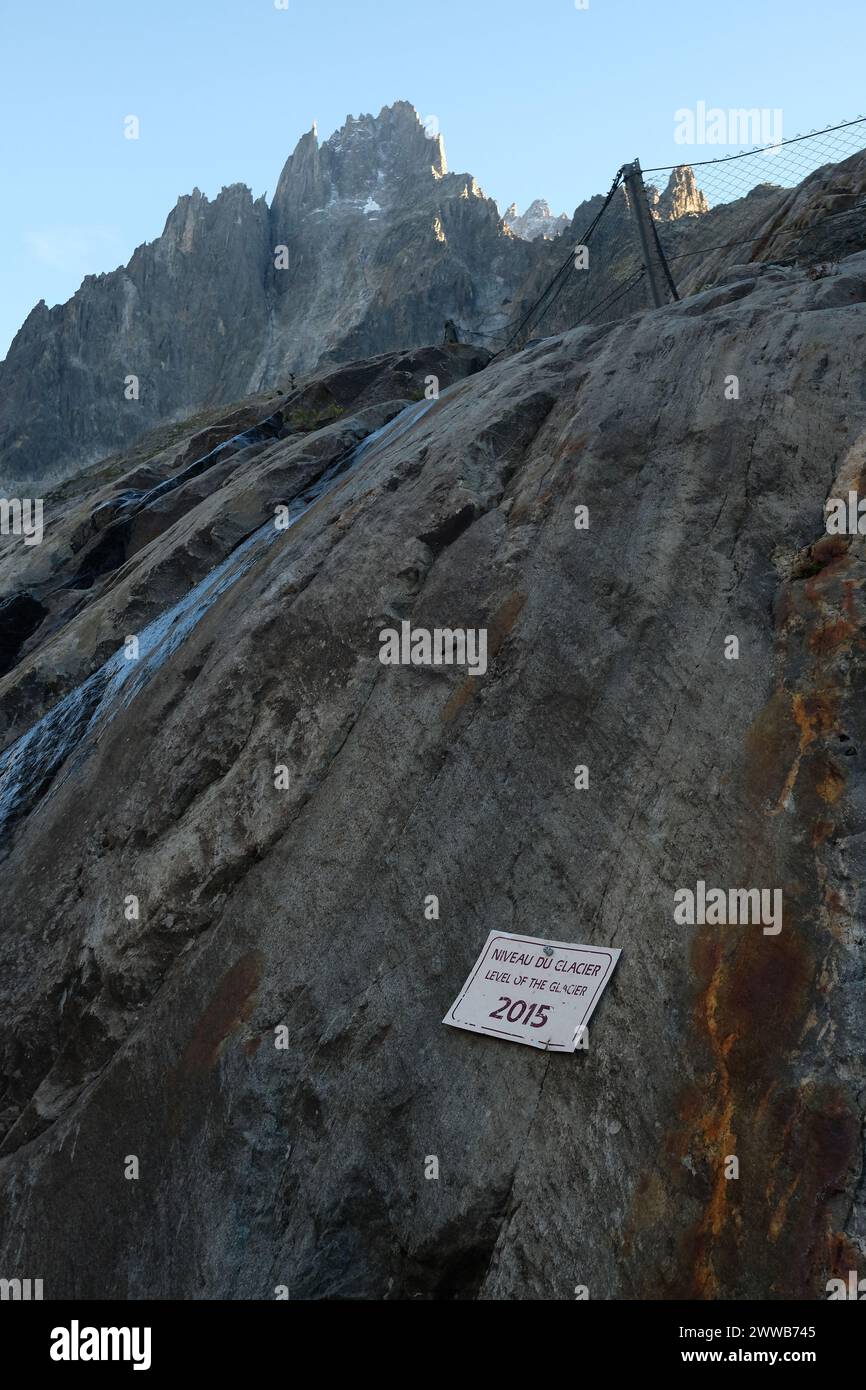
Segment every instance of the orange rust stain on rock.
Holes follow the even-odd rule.
[[[837,726],[837,717],[835,711],[835,701],[828,696],[820,694],[806,695],[796,692],[792,697],[792,716],[799,730],[799,739],[797,751],[772,814],[777,815],[784,809],[790,798],[797,780],[804,755],[818,736],[833,731]]]
[[[713,970],[707,985],[700,998],[698,1008],[709,1038],[714,1058],[718,1068],[718,1086],[715,1104],[703,1114],[696,1117],[696,1124],[708,1145],[714,1145],[730,1136],[731,1107],[727,1060],[734,1038],[732,1034],[723,1030],[719,1015],[720,998],[725,974],[725,964],[721,944],[717,941],[715,945],[715,961]]]
[[[781,1097],[774,1118],[784,1186],[768,1227],[768,1235],[779,1248],[773,1259],[779,1271],[775,1287],[788,1297],[816,1297],[817,1255],[829,1245],[831,1216],[829,1204],[834,1195],[844,1190],[852,1173],[859,1167],[859,1120],[855,1099],[840,1087],[807,1080]],[[764,1199],[771,1205],[774,1188],[769,1184]]]
[[[711,965],[707,985],[697,1000],[696,1011],[700,1024],[707,1033],[716,1068],[715,1086],[705,1107],[694,1114],[694,1125],[711,1160],[714,1178],[710,1195],[701,1220],[693,1233],[693,1295],[702,1298],[714,1298],[719,1289],[710,1254],[710,1240],[720,1232],[724,1223],[728,1184],[724,1174],[723,1156],[736,1152],[736,1136],[734,1130],[734,1099],[727,1060],[736,1037],[724,1024],[720,1008],[726,968],[722,942],[716,933],[697,941],[693,956]]]
[[[507,526],[513,527],[528,521],[540,520],[541,516],[548,507],[556,494],[552,490],[548,490],[535,497],[521,497],[515,503],[508,514]]]
[[[829,839],[835,828],[835,823],[830,821],[822,820],[818,820],[813,826],[811,834],[811,847],[817,848]]]
[[[526,595],[515,590],[499,607],[488,622],[488,660],[492,660],[515,625],[526,603]],[[454,690],[443,709],[441,717],[444,723],[451,722],[456,716],[474,697],[481,685],[479,677],[469,677]]]
[[[850,566],[850,557],[846,549],[845,553],[836,555],[828,560],[824,567],[817,573],[809,577],[803,585],[804,596],[809,603],[816,605],[819,609],[823,607],[827,599],[828,593]]]
[[[859,1169],[859,1119],[850,1096],[838,1085],[824,1085],[810,1088],[808,1111],[803,1135],[797,1137],[795,1148],[792,1140],[792,1157],[810,1177],[812,1190],[825,1198],[831,1193],[844,1190],[846,1174],[851,1170]]]
[[[786,906],[781,934],[772,938],[764,937],[759,927],[744,928],[749,934],[736,953],[721,1005],[729,1027],[738,1040],[728,1055],[730,1073],[745,1086],[753,1082],[768,1084],[774,1077],[778,1059],[785,1049],[795,1045],[803,1019],[808,1011],[810,990],[815,974],[815,961],[811,950],[792,921],[790,908]]]
[[[848,579],[843,581],[843,588],[844,594],[842,606],[847,617],[853,624],[858,629],[860,625],[856,602],[856,595],[862,587],[861,581]]]
[[[569,459],[573,459],[576,453],[584,449],[588,441],[589,436],[586,432],[573,439],[567,437],[556,446],[555,452],[555,456],[558,460]]]
[[[816,1027],[814,1000],[821,995],[819,942],[815,938],[815,905],[821,901],[830,916],[830,931],[844,910],[837,891],[825,886],[819,865],[795,883],[786,869],[782,935],[765,938],[759,927],[744,928],[716,941],[696,939],[691,960],[701,987],[696,1002],[696,1057],[706,1045],[712,1063],[678,1101],[683,1127],[667,1135],[671,1186],[680,1191],[675,1164],[689,1151],[711,1185],[701,1193],[701,1218],[680,1235],[676,1297],[715,1298],[737,1286],[745,1265],[768,1287],[789,1297],[814,1297],[815,1257],[828,1237],[831,1198],[845,1189],[856,1162],[858,1125],[853,1097],[841,1087],[818,1086],[811,1080],[791,1086],[806,1029]],[[748,733],[743,784],[755,809],[775,817],[796,798],[798,829],[810,832],[813,848],[823,845],[836,829],[825,808],[836,806],[846,790],[846,771],[823,746],[828,736],[841,730],[839,709],[847,686],[834,675],[833,664],[851,650],[863,625],[857,615],[860,582],[844,578],[852,563],[834,537],[828,544],[817,543],[812,558],[826,567],[801,586],[792,586],[785,642],[797,640],[798,654],[782,651],[788,670],[802,671],[800,689],[777,687]],[[789,842],[790,833],[758,816],[739,881],[757,883],[775,859],[774,841]],[[765,1175],[760,1188],[726,1182],[724,1157],[737,1152],[746,1171]]]
[[[824,772],[816,787],[818,794],[827,804],[832,805],[838,801],[845,787],[845,778],[836,767],[828,763]]]
[[[807,735],[807,741],[811,742],[818,734],[831,732],[837,727],[836,700],[827,694],[815,693],[810,695],[794,694],[793,699],[794,717],[802,734]]]
[[[529,519],[531,515],[532,505],[530,497],[521,497],[516,500],[508,513],[506,524],[509,528],[520,525]]]
[[[814,976],[813,956],[787,912],[781,937],[773,938],[771,951],[760,929],[745,928],[749,934],[722,938],[709,932],[696,940],[692,954],[693,967],[707,983],[696,1000],[696,1025],[709,1044],[713,1065],[705,1080],[682,1099],[679,1112],[691,1124],[691,1147],[698,1138],[712,1182],[700,1220],[683,1236],[681,1256],[690,1271],[687,1291],[676,1295],[709,1299],[718,1297],[730,1275],[731,1251],[739,1248],[742,1215],[738,1185],[725,1178],[725,1158],[756,1146],[772,1165],[785,1150],[791,1114],[770,1105],[781,1058],[795,1046]],[[783,1231],[788,1207],[797,1190],[791,1183],[793,1163],[783,1178],[789,1186],[774,1210],[766,1208],[767,1233]]]
[[[769,1239],[775,1243],[783,1231],[790,1201],[796,1191],[799,1184],[801,1175],[797,1174],[787,1188],[776,1208],[771,1218],[769,1226]]]
[[[488,649],[488,655],[495,655],[515,625],[526,603],[526,594],[515,591],[500,605],[489,622]]]
[[[540,461],[535,470],[536,478],[528,476],[525,487],[515,496],[515,501],[508,514],[507,526],[511,527],[539,518],[554,498],[562,495],[556,487],[550,488],[544,492],[533,496],[531,492],[532,485],[537,485],[537,476],[541,471]],[[548,457],[552,457],[556,471],[553,476],[555,480],[562,476],[562,465],[577,464],[576,456],[585,446],[589,436],[585,434],[573,440],[567,438],[559,443]],[[551,471],[550,466],[545,458],[542,477],[548,477]]]
[[[665,1147],[673,1163],[681,1163],[694,1139],[698,1117],[701,1112],[701,1100],[696,1090],[692,1090],[681,1095],[677,1103],[677,1124],[671,1128],[666,1137]]]
[[[762,1122],[766,1114],[777,1085],[776,1081],[772,1081],[759,1102],[755,1111],[754,1119],[756,1124]]]
[[[772,1175],[777,1169],[785,1151],[788,1147],[796,1124],[800,1122],[803,1113],[805,1092],[805,1087],[801,1086],[792,1092],[790,1086],[776,1097],[773,1119],[776,1132],[779,1136],[777,1153],[771,1158],[771,1175],[766,1187],[766,1199],[768,1203],[772,1200],[773,1185],[774,1179]]]
[[[215,1066],[228,1039],[251,1015],[261,975],[262,959],[259,952],[251,951],[241,957],[223,977],[205,1009],[188,1044],[184,1050],[174,1074],[175,1080],[181,1080],[208,1072]]]
[[[457,715],[475,696],[477,685],[477,678],[467,678],[450,696],[442,712],[442,720],[447,723],[452,721]]]
[[[823,656],[849,648],[853,637],[857,631],[857,626],[846,618],[839,618],[834,620],[829,620],[815,628],[812,632],[809,639],[809,647],[816,655]]]
[[[844,941],[849,925],[849,907],[840,892],[826,884],[823,893],[823,903],[825,908],[827,924],[831,933],[836,941]]]
[[[862,1260],[862,1253],[844,1233],[828,1232],[827,1241],[827,1269],[831,1277],[843,1278],[847,1284],[848,1274],[851,1269],[858,1269]]]
[[[812,558],[824,567],[831,561],[845,554],[850,546],[850,538],[840,535],[825,534],[821,537],[809,548]]]
[[[820,865],[791,883],[791,866],[780,860],[785,888],[783,929],[779,937],[765,937],[758,926],[742,929],[722,938],[710,931],[694,938],[692,960],[697,981],[695,1057],[709,1055],[710,1063],[677,1101],[677,1120],[665,1136],[670,1193],[681,1192],[704,1203],[700,1219],[680,1234],[675,1297],[711,1298],[730,1294],[745,1267],[769,1289],[789,1297],[815,1297],[815,1258],[830,1240],[830,1201],[848,1188],[857,1163],[859,1127],[854,1096],[842,1088],[792,1080],[802,1069],[804,1031],[816,1028],[815,999],[821,999],[820,956],[829,935],[815,936],[815,908],[820,903],[839,918],[845,908],[834,888],[824,887]],[[757,811],[739,882],[769,884],[779,838],[785,855],[801,830],[810,833],[813,847],[821,847],[836,829],[824,810],[839,803],[846,788],[845,773],[821,744],[842,729],[839,712],[848,684],[832,671],[836,658],[851,649],[853,635],[861,630],[859,582],[844,576],[852,569],[846,543],[828,537],[814,546],[813,558],[826,567],[803,585],[791,586],[790,630],[783,637],[798,644],[797,659],[783,649],[787,669],[801,672],[798,691],[781,685],[772,695],[749,731],[742,783]],[[747,1172],[764,1175],[764,1183],[729,1184],[724,1176],[724,1157],[738,1152]],[[790,831],[763,818],[789,806],[796,787],[798,816]],[[682,1182],[682,1158],[694,1155],[696,1184]],[[640,1187],[628,1237],[640,1228]]]
[[[789,693],[779,688],[771,696],[752,724],[746,739],[746,784],[758,806],[765,806],[768,797],[773,797],[775,788],[777,800],[784,792],[784,781],[778,769],[789,765],[796,755],[798,746],[798,731],[794,718]]]

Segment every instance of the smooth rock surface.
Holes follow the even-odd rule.
[[[279,1284],[298,1298],[568,1299],[583,1284],[593,1298],[823,1298],[826,1278],[856,1267],[866,1248],[862,1176],[864,795],[863,538],[827,538],[823,504],[863,480],[866,443],[866,254],[817,279],[795,267],[749,270],[672,308],[568,333],[488,366],[460,359],[438,402],[423,400],[423,379],[444,357],[386,363],[337,419],[320,417],[204,470],[135,516],[136,540],[88,590],[57,592],[105,530],[89,522],[109,494],[143,493],[207,452],[176,442],[170,456],[136,457],[92,493],[66,492],[19,581],[51,611],[1,685],[7,748],[0,770],[0,805],[18,807],[6,825],[0,973],[2,1112],[0,1251],[7,1275],[39,1272],[47,1298],[270,1298]],[[440,1025],[491,928],[623,948],[617,971],[591,1023],[589,1051],[551,1056]],[[377,634],[406,618],[415,626],[486,627],[491,665],[482,679],[453,668],[383,667]],[[784,890],[784,929],[675,925],[674,892],[698,882]],[[279,502],[307,510],[281,535],[261,531]],[[124,674],[117,653],[138,632],[143,654]],[[590,789],[574,790],[575,765],[590,767]],[[739,637],[739,660],[724,659],[728,636]],[[579,505],[589,506],[589,530],[573,526]]]

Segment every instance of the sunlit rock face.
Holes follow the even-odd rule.
[[[508,358],[453,344],[323,368],[283,397],[270,392],[151,440],[48,495],[43,545],[3,538],[0,578],[30,597],[9,617],[8,671],[0,680],[3,931],[0,935],[0,1269],[42,1277],[46,1298],[389,1298],[568,1299],[825,1298],[827,1280],[855,1268],[865,1232],[860,1144],[866,1037],[862,999],[864,856],[864,537],[827,535],[824,502],[857,486],[866,466],[866,255],[819,273],[793,265],[722,268],[718,284],[668,308],[553,336]],[[549,1055],[441,1025],[491,929],[622,950],[583,1051]],[[379,634],[402,625],[487,631],[486,670],[382,664]],[[782,892],[782,930],[676,922],[674,895],[699,883]]]
[[[667,185],[661,193],[651,185],[648,189],[651,210],[658,220],[671,221],[684,217],[705,214],[709,209],[709,204],[705,195],[698,186],[694,172],[689,166],[681,166],[671,172]]]

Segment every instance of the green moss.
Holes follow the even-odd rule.
[[[286,424],[291,428],[300,432],[307,432],[318,429],[342,416],[345,412],[335,402],[321,409],[299,408],[291,412],[286,418]]]

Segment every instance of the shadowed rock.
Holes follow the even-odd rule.
[[[282,1284],[297,1298],[569,1298],[584,1283],[594,1298],[823,1298],[828,1277],[858,1266],[864,1228],[859,1140],[866,1048],[861,1000],[864,861],[864,538],[825,536],[824,501],[861,484],[866,461],[864,254],[817,279],[795,267],[731,271],[728,283],[658,312],[564,334],[474,373],[462,347],[447,385],[448,348],[384,362],[343,414],[209,466],[141,512],[153,531],[117,570],[76,596],[64,588],[0,690],[7,754],[32,783],[6,836],[2,879],[13,917],[0,937],[0,1264],[40,1272],[47,1297],[268,1298]],[[623,948],[583,1053],[551,1056],[440,1025],[491,928]],[[186,467],[197,423],[187,438],[57,502],[56,526],[26,562],[49,588],[79,562],[66,545],[105,499]],[[783,931],[773,938],[753,926],[677,926],[673,893],[698,881],[783,890]],[[488,672],[381,665],[378,633],[406,619],[415,627],[486,628]],[[143,653],[121,680],[118,651],[133,632]],[[295,511],[291,527],[263,532],[276,503]],[[140,1157],[140,1181],[124,1180],[126,1154]],[[574,765],[590,767],[589,789],[574,790]],[[439,400],[423,395],[427,375],[442,375]],[[589,507],[590,530],[575,530],[575,507]],[[739,636],[740,660],[725,660],[727,635]],[[725,399],[728,373],[739,375],[740,399]],[[428,1156],[439,1158],[439,1181],[424,1180]],[[740,1158],[740,1181],[725,1178],[729,1156]]]

